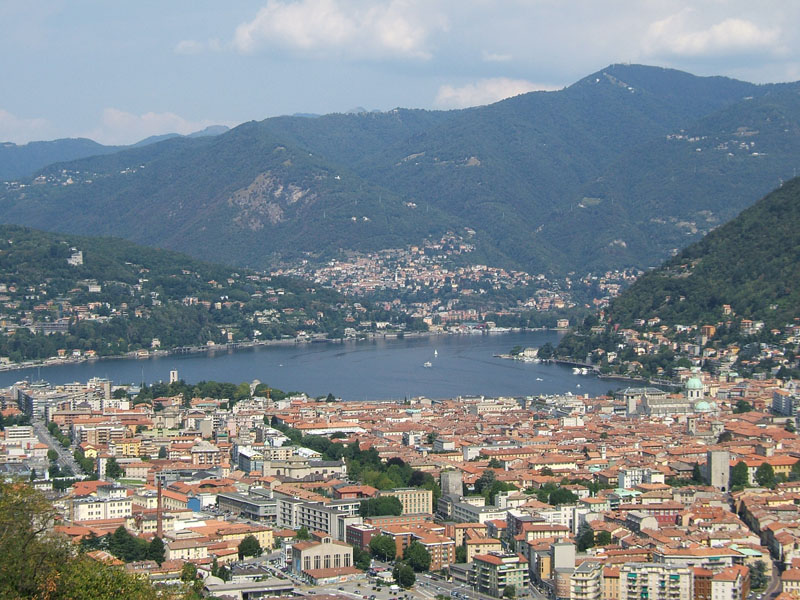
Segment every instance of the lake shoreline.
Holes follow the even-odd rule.
[[[508,328],[503,331],[451,331],[435,332],[371,333],[365,336],[350,338],[299,338],[238,342],[200,346],[187,346],[174,348],[167,350],[139,350],[120,355],[82,357],[51,357],[35,361],[26,361],[22,363],[0,363],[0,372],[44,368],[119,360],[147,360],[153,358],[186,355],[206,354],[210,357],[219,352],[228,352],[246,349],[279,346],[304,346],[314,344],[342,344],[349,341],[357,341],[427,338],[480,335],[501,335],[505,334],[544,331],[563,331],[563,329],[533,328]]]
[[[524,331],[494,335],[422,334],[399,339],[385,338],[380,334],[367,339],[337,343],[283,343],[260,344],[256,347],[235,349],[216,348],[214,352],[152,356],[146,360],[129,358],[85,361],[81,363],[49,365],[38,372],[37,367],[0,373],[0,387],[8,387],[23,379],[29,382],[44,380],[56,385],[87,381],[93,378],[109,379],[116,385],[137,385],[168,381],[172,371],[178,371],[178,378],[192,384],[204,381],[237,382],[262,382],[276,389],[303,391],[313,397],[330,393],[345,400],[402,399],[423,396],[433,399],[478,396],[508,396],[519,397],[566,393],[599,395],[606,392],[610,383],[593,377],[577,376],[566,365],[526,363],[495,358],[494,354],[505,353],[513,346],[538,347],[546,343],[557,345],[563,333],[555,331]]]

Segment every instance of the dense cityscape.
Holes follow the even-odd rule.
[[[0,55],[4,56],[0,119],[0,600],[800,600],[800,23],[800,3],[781,0],[562,1],[274,0],[113,3],[1,1]]]
[[[115,564],[171,593],[187,585],[212,596],[256,597],[290,592],[396,596],[399,584],[412,596],[571,598],[577,600],[634,598],[646,584],[667,598],[744,600],[779,589],[790,590],[800,574],[796,506],[800,473],[800,440],[794,430],[800,394],[793,382],[713,373],[686,370],[681,389],[670,392],[653,387],[627,387],[610,396],[413,398],[401,403],[336,402],[286,394],[260,383],[187,385],[173,371],[170,384],[141,388],[100,379],[60,386],[22,382],[2,391],[2,468],[5,475],[26,482],[54,502],[54,531],[67,536],[96,562]]]

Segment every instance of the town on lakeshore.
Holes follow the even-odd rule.
[[[797,598],[800,586],[800,440],[795,431],[800,392],[792,381],[694,370],[682,370],[678,388],[630,387],[599,397],[571,395],[512,397],[411,398],[401,402],[347,402],[285,393],[260,382],[185,384],[173,370],[168,383],[139,387],[101,379],[56,386],[43,382],[21,382],[1,391],[0,469],[5,492],[24,481],[49,499],[56,510],[50,525],[97,562],[116,566],[167,593],[186,584],[211,597],[250,599],[285,595],[378,600],[393,598],[515,598],[575,600],[748,600],[766,597]]]
[[[140,358],[267,345],[450,333],[502,332],[523,328],[566,328],[577,307],[584,312],[603,307],[641,272],[633,269],[585,275],[581,278],[557,278],[480,264],[463,265],[458,262],[475,249],[469,240],[474,232],[448,233],[419,245],[368,253],[349,253],[347,258],[325,262],[304,260],[295,265],[263,273],[199,264],[188,265],[182,255],[164,256],[138,248],[123,250],[112,269],[97,258],[122,246],[116,241],[102,247],[97,240],[73,245],[60,238],[19,228],[7,231],[8,240],[0,240],[0,249],[17,268],[13,271],[0,270],[0,371],[72,363],[107,357]]]

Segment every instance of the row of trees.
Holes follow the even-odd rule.
[[[776,474],[773,467],[769,463],[764,462],[756,468],[754,475],[755,483],[759,486],[771,489],[775,488],[777,484],[783,481],[800,481],[800,461],[797,461],[791,468],[788,478],[783,474]],[[731,470],[730,485],[733,490],[739,490],[750,485],[749,471],[748,467],[744,461],[739,461]]]
[[[129,533],[124,526],[120,526],[113,533],[98,537],[93,532],[83,538],[80,544],[81,549],[85,551],[98,550],[104,550],[125,562],[129,562],[145,560],[153,560],[160,564],[165,560],[165,547],[162,539],[155,535],[150,542]]]

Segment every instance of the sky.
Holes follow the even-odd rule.
[[[130,144],[149,136],[166,133],[187,134],[213,124],[235,125],[285,114],[343,112],[359,107],[374,111],[396,108],[453,109],[485,104],[532,90],[558,90],[613,63],[639,63],[680,69],[698,75],[723,75],[756,83],[800,81],[800,2],[794,0],[394,0],[141,0],[122,2],[103,0],[0,0],[0,141],[19,143],[68,137],[87,137],[105,144]]]

